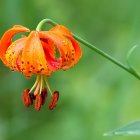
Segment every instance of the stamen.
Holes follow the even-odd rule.
[[[35,107],[36,111],[39,111],[42,105],[42,95],[41,94],[37,94],[36,97],[35,103]]]
[[[39,76],[39,81],[36,88],[34,92],[34,95],[37,95],[38,93],[38,91],[40,87],[41,81],[40,77]]]
[[[44,87],[41,92],[42,98],[42,105],[44,105],[48,94],[47,95],[47,91],[45,87]]]
[[[34,90],[37,85],[39,81],[39,75],[38,75],[34,84],[30,90],[29,93],[30,93]]]
[[[24,107],[28,107],[33,104],[33,101],[29,93],[29,89],[25,89],[23,92],[22,96],[23,104],[26,106]]]
[[[53,94],[49,85],[47,78],[45,78],[45,81],[48,89],[51,94],[52,97]]]
[[[57,91],[52,92],[51,88],[50,87],[46,77],[43,75],[38,75],[34,84],[30,90],[28,89],[24,90],[23,95],[23,102],[26,107],[28,107],[33,104],[34,99],[35,101],[34,105],[37,112],[38,111],[39,111],[42,105],[44,105],[48,94],[46,88],[48,89],[51,94],[50,105],[49,104],[49,109],[52,110],[56,107],[59,96],[59,92]],[[46,86],[45,88],[44,84],[45,82]],[[35,90],[34,91],[34,92],[31,91]]]
[[[50,102],[49,109],[52,110],[56,107],[58,99],[59,99],[59,92],[58,91],[54,91],[54,92],[50,100]]]
[[[32,101],[36,99],[36,96],[35,95],[30,93],[31,94],[29,94],[32,100]]]
[[[41,78],[40,83],[41,81],[40,86],[40,90],[39,94],[41,94],[43,85],[43,75],[41,75],[40,78]]]

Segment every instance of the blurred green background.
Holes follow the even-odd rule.
[[[0,140],[39,140],[94,140],[139,140],[140,137],[104,137],[103,133],[140,118],[140,81],[120,68],[110,62],[89,49],[85,46],[81,44],[83,52],[83,57],[76,66],[71,69],[64,72],[62,70],[55,73],[50,77],[49,82],[52,88],[60,91],[60,97],[58,105],[56,109],[52,111],[48,110],[48,102],[42,108],[40,112],[36,112],[33,107],[27,109],[22,105],[21,94],[26,87],[31,87],[34,82],[35,78],[27,79],[21,74],[17,72],[12,72],[1,63],[0,66]],[[127,51],[136,44],[140,46],[140,0],[58,0],[1,0],[0,5],[0,37],[8,29],[15,24],[21,24],[31,29],[35,29],[38,22],[44,18],[50,18],[61,24],[67,26],[71,31],[92,43],[99,48],[125,63]],[[140,50],[139,46],[132,55],[130,61],[140,72],[139,56]]]

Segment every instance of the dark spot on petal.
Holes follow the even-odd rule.
[[[41,68],[40,71],[43,71],[44,69],[45,68]]]
[[[66,53],[66,57],[68,57],[68,53]]]

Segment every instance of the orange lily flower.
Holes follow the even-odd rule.
[[[26,77],[30,77],[35,74],[37,75],[37,79],[35,83],[31,89],[30,90],[28,89],[24,90],[23,95],[23,100],[24,104],[26,107],[30,106],[33,102],[34,98],[35,100],[35,107],[37,111],[41,109],[40,108],[44,103],[47,96],[47,91],[42,80],[45,79],[45,82],[48,89],[51,93],[52,97],[51,96],[50,106],[51,110],[55,107],[59,96],[59,92],[57,91],[52,92],[48,84],[47,79],[51,74],[51,73],[56,71],[60,69],[65,70],[69,69],[70,68],[76,64],[79,60],[82,54],[82,53],[81,49],[79,45],[73,37],[70,31],[65,27],[61,25],[56,26],[48,31],[31,31],[25,27],[19,25],[15,25],[14,27],[5,32],[0,41],[0,55],[1,59],[6,66],[10,67],[10,69],[19,71],[20,72]],[[20,38],[14,41],[12,41],[13,36],[21,32],[30,32],[29,36],[23,36]],[[32,93],[33,89],[35,91]]]

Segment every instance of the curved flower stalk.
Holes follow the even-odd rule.
[[[137,78],[140,79],[140,75],[138,71],[136,71],[134,67],[129,63],[128,62],[128,56],[127,59],[127,64],[129,65],[125,65],[113,57],[101,50],[87,41],[78,36],[74,34],[72,34],[75,39],[89,48],[93,51],[94,51],[103,57],[107,59],[116,65],[128,72]],[[37,29],[38,30],[40,30],[42,26],[46,23],[48,23],[52,25],[53,26],[55,26],[59,24],[54,21],[50,19],[44,19],[38,24]],[[128,52],[129,56],[131,55],[133,48],[133,46],[131,50],[131,51]]]
[[[1,39],[0,46],[0,55],[1,59],[5,65],[9,67],[10,69],[18,71],[22,73],[28,78],[32,76],[33,75],[37,75],[37,78],[35,83],[31,89],[25,89],[23,93],[23,101],[25,106],[27,107],[32,105],[34,99],[35,101],[35,107],[37,111],[40,110],[41,107],[44,103],[46,99],[47,95],[47,88],[52,95],[49,108],[51,110],[56,106],[59,95],[59,92],[57,91],[52,92],[50,88],[48,83],[47,78],[49,78],[51,74],[52,73],[58,70],[66,70],[72,67],[78,62],[82,55],[82,53],[81,49],[79,45],[73,37],[70,31],[65,27],[61,25],[56,26],[51,29],[48,31],[41,31],[37,30],[35,31],[31,31],[25,27],[19,25],[15,25],[14,27],[5,32]],[[29,32],[29,36],[23,36],[20,38],[14,41],[12,41],[13,36],[20,32]]]

